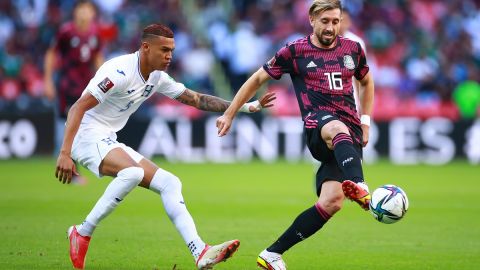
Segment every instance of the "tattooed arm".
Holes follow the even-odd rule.
[[[225,100],[218,97],[199,93],[194,91],[187,88],[177,99],[179,101],[187,105],[195,107],[200,110],[216,112],[224,112],[229,106],[231,102]],[[245,104],[246,108],[245,109],[246,112],[257,112],[264,108],[273,106],[272,101],[276,99],[274,93],[265,93],[259,100]]]
[[[176,99],[179,101],[187,105],[189,105],[205,111],[220,112],[224,112],[228,107],[231,103],[218,97],[199,93],[189,89],[187,89]]]

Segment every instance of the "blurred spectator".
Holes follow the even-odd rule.
[[[105,12],[109,14],[110,15],[118,11],[122,5],[124,1],[125,0],[94,0],[95,3],[99,8],[102,13]]]
[[[256,68],[262,64],[267,56],[267,50],[270,46],[269,40],[256,34],[252,24],[248,22],[241,22],[236,25],[235,31],[230,35],[230,50],[228,55],[231,73],[230,81],[233,92],[236,93],[241,86]]]
[[[212,70],[214,63],[214,57],[210,49],[204,46],[206,45],[198,42],[198,46],[189,50],[185,53],[181,59],[181,67],[183,71],[182,75],[182,80],[187,88],[202,89],[202,92],[209,92],[208,89],[214,89],[210,80],[210,74]]]
[[[37,27],[44,19],[47,6],[48,0],[18,0],[13,2],[22,21],[25,26],[29,27]]]

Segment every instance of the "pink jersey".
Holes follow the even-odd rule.
[[[278,79],[287,72],[291,77],[303,119],[309,114],[318,111],[327,111],[336,116],[354,131],[357,141],[361,136],[360,121],[356,109],[353,93],[352,76],[360,80],[370,71],[366,61],[365,54],[359,43],[339,36],[337,37],[335,47],[328,49],[316,47],[308,36],[292,42],[281,48],[271,60],[263,66],[266,71],[273,79]]]
[[[101,43],[99,33],[97,28],[94,24],[85,32],[81,32],[76,28],[74,24],[70,22],[63,25],[58,33],[54,44],[56,52],[59,54],[60,61],[59,72],[59,82],[58,87],[61,113],[66,116],[66,111],[80,96],[92,77],[94,76],[96,70],[95,63],[95,58],[101,51]]]

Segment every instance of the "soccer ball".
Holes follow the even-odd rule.
[[[393,185],[385,185],[376,189],[372,194],[371,199],[369,205],[370,211],[375,219],[383,223],[390,224],[394,223],[398,221],[404,216],[407,211],[409,206],[409,202],[405,192],[397,186]]]

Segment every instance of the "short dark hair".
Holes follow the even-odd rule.
[[[150,37],[155,36],[162,36],[168,38],[173,38],[174,36],[173,31],[168,27],[164,25],[160,24],[151,24],[144,28],[142,34],[142,41]]]
[[[89,0],[78,0],[74,3],[73,10],[74,10],[79,6],[85,4],[91,5],[94,9],[97,14],[98,10],[98,9],[96,5],[93,1]]]

